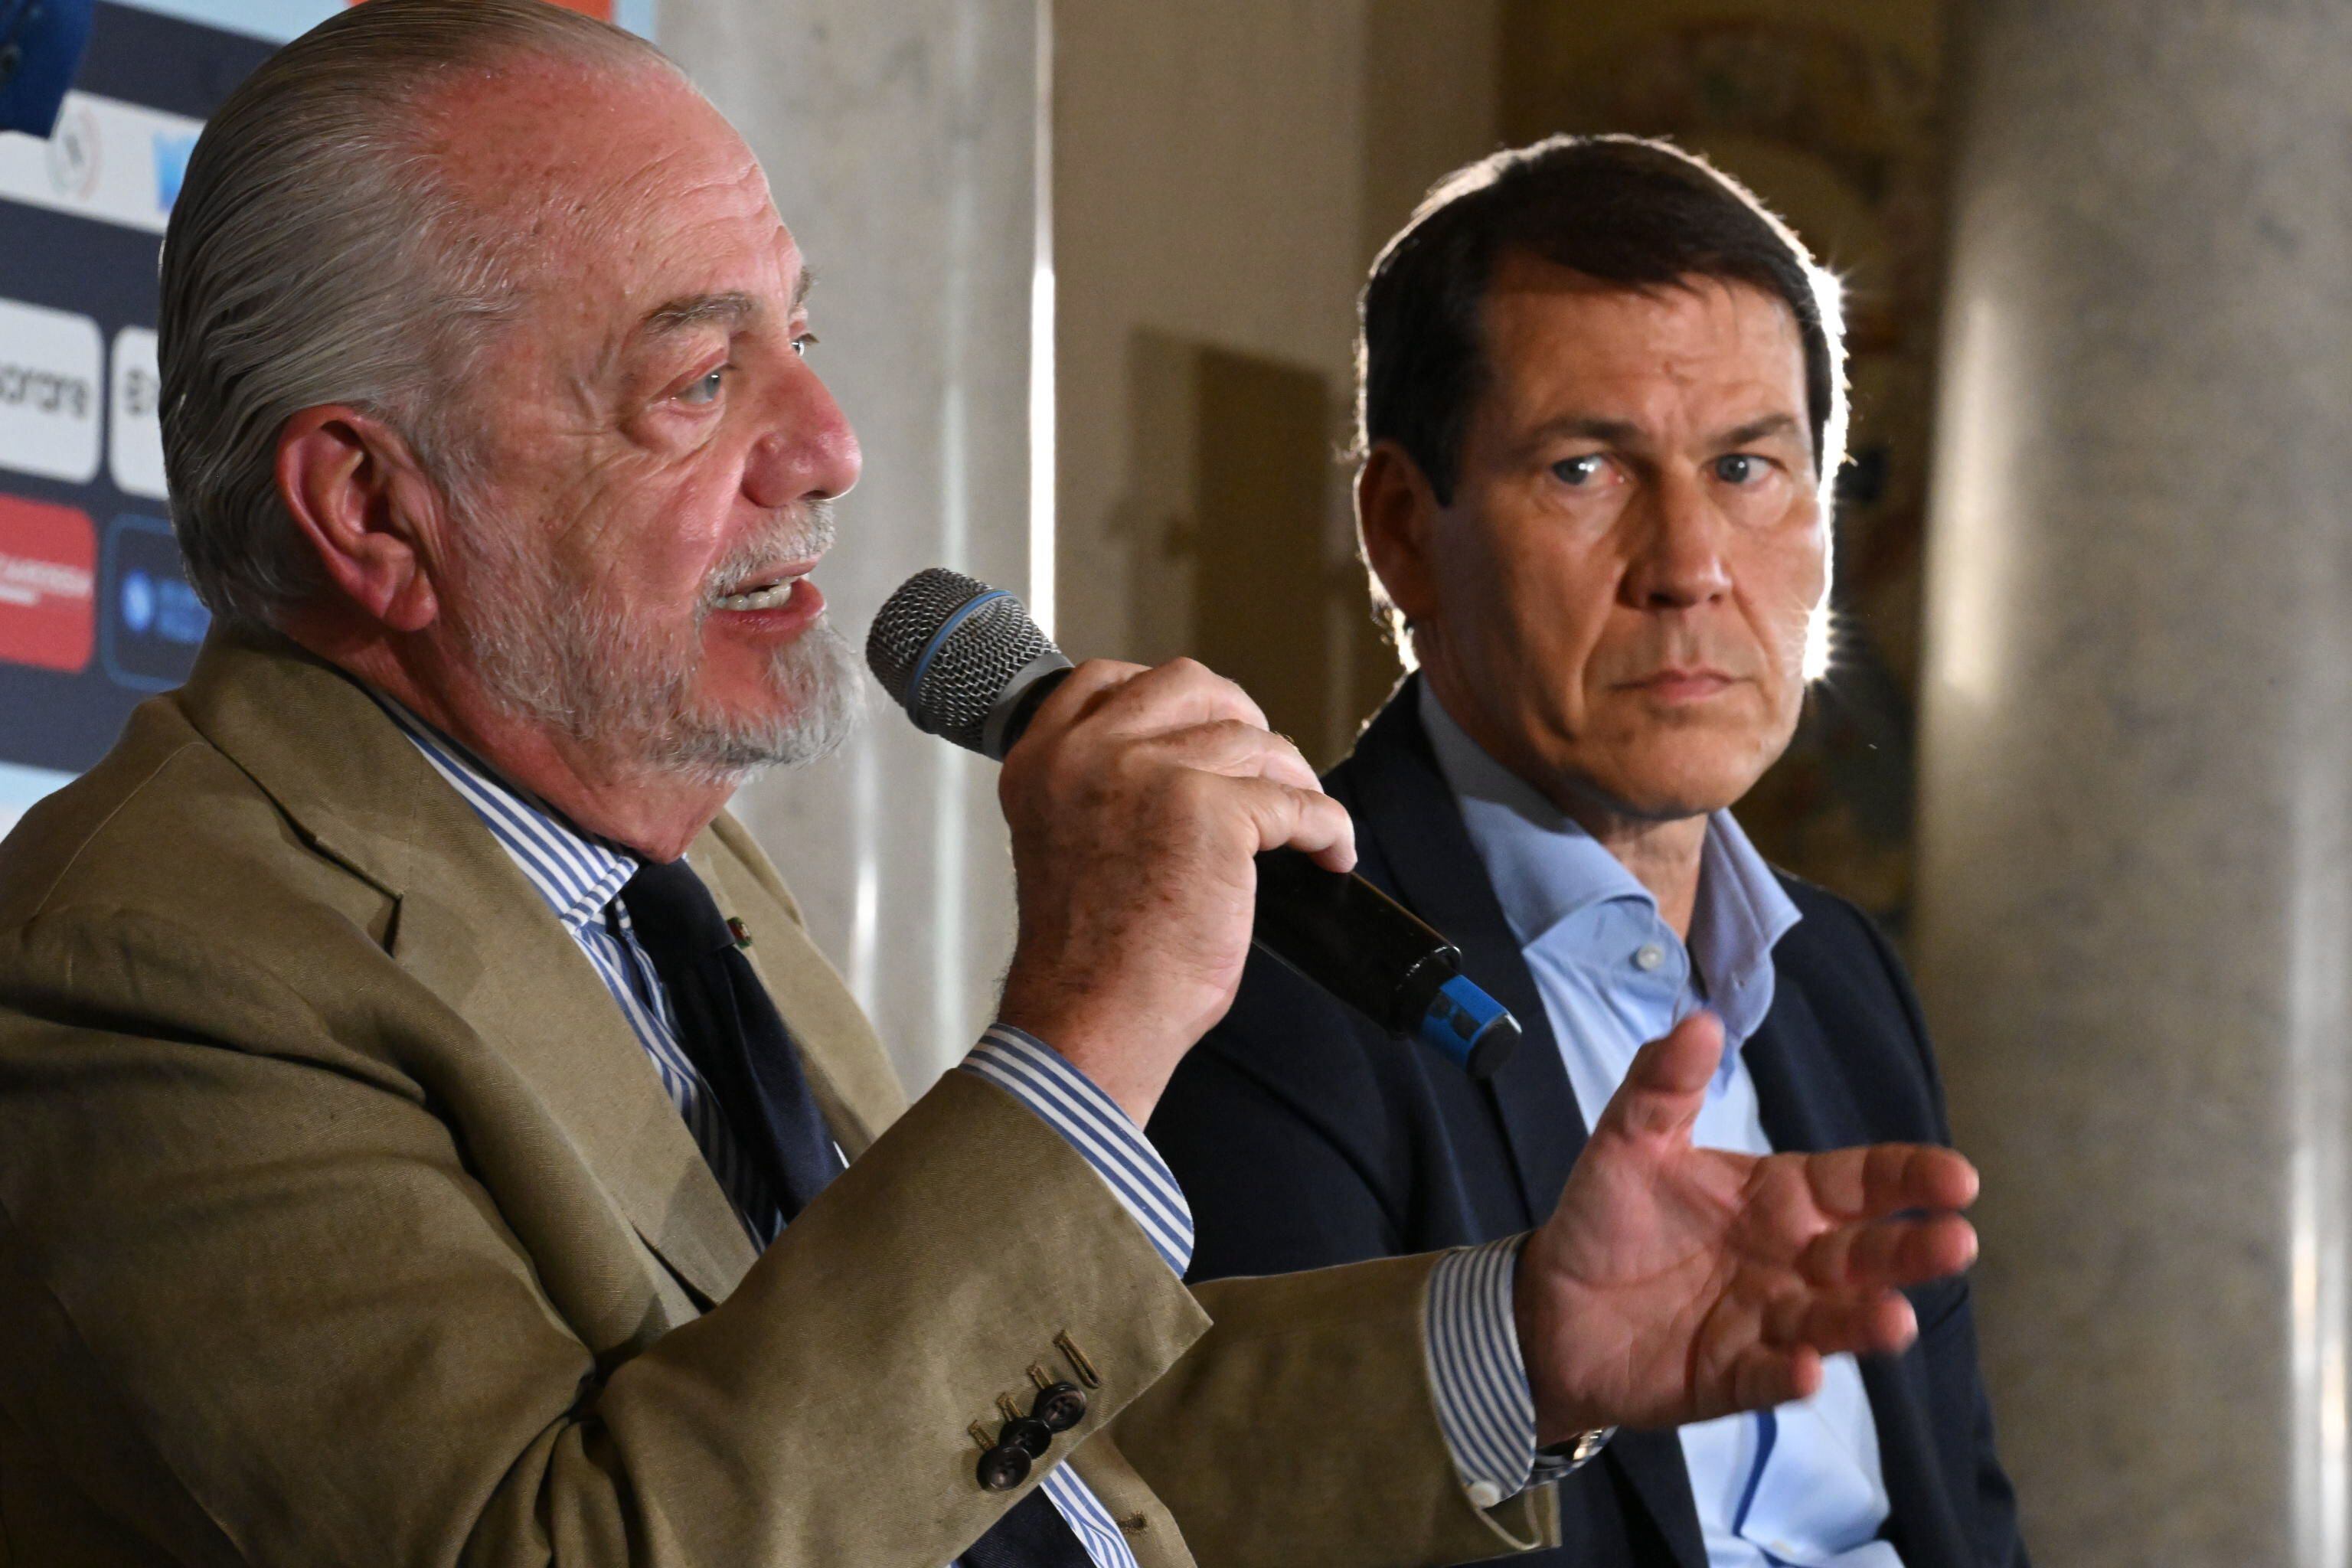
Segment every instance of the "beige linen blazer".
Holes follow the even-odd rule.
[[[134,1564],[771,1564],[940,1568],[1019,1496],[982,1490],[970,1432],[1069,1335],[1101,1375],[1084,1424],[1054,1445],[1103,1500],[1144,1566],[1458,1562],[1551,1541],[1557,1523],[1549,1490],[1482,1511],[1465,1499],[1436,1430],[1420,1344],[1427,1258],[1185,1290],[1091,1169],[1049,1128],[989,1084],[952,1073],[908,1109],[866,1019],[814,946],[774,868],[726,817],[690,850],[725,913],[738,917],[853,1167],[758,1257],[639,1046],[569,934],[477,818],[356,686],[285,643],[215,637],[186,688],[142,706],[110,756],[0,844],[0,1566]]]

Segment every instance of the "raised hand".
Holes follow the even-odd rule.
[[[1974,1200],[1979,1178],[1966,1159],[1939,1146],[1894,1145],[1763,1157],[1692,1147],[1691,1131],[1723,1050],[1720,1023],[1701,1012],[1641,1052],[1582,1152],[1551,1218],[1528,1239],[1517,1273],[1516,1307],[1543,1444],[1602,1426],[1664,1426],[1807,1397],[1821,1386],[1824,1354],[1897,1352],[1916,1337],[1916,1321],[1899,1289],[1961,1271],[1976,1256],[1975,1232],[1956,1212]]]

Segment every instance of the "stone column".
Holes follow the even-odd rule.
[[[1962,1142],[1986,1170],[1978,1300],[2004,1449],[2038,1561],[2073,1567],[2276,1564],[2338,1568],[2352,1559],[2347,1393],[2352,963],[2352,9],[2336,1],[1974,0],[1956,7],[1954,238],[1928,581],[1917,956]]]
[[[943,563],[1024,594],[1031,592],[1033,307],[1042,299],[1037,197],[1045,79],[1040,66],[1045,0],[699,0],[660,6],[657,38],[741,131],[766,167],[782,216],[817,270],[814,358],[861,436],[866,468],[858,488],[839,508],[841,543],[819,574],[836,625],[860,647],[878,602],[911,572]],[[858,993],[910,1089],[919,1091],[970,1047],[988,1020],[1012,937],[1011,872],[991,765],[918,731],[877,695],[862,732],[834,760],[754,784],[734,805],[792,882],[817,938]]]

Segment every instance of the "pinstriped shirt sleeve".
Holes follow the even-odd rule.
[[[1555,1479],[1577,1468],[1570,1459],[1538,1457],[1533,1399],[1516,1329],[1512,1289],[1522,1237],[1513,1237],[1450,1253],[1432,1273],[1428,1300],[1427,1356],[1442,1430],[1465,1488],[1478,1506],[1490,1508],[1530,1487]]]
[[[1032,1035],[1001,1023],[991,1027],[960,1068],[1001,1086],[1063,1136],[1108,1185],[1174,1273],[1181,1278],[1192,1260],[1194,1233],[1191,1211],[1175,1177],[1128,1114],[1084,1073]]]
[[[1425,1352],[1441,1430],[1462,1482],[1480,1506],[1490,1507],[1570,1467],[1538,1460],[1535,1451],[1535,1415],[1512,1311],[1512,1284],[1520,1237],[1451,1253],[1436,1266],[1429,1288]],[[1097,1171],[1178,1276],[1189,1267],[1194,1238],[1189,1206],[1171,1172],[1122,1109],[1081,1071],[1033,1036],[1001,1023],[991,1028],[961,1068],[999,1085],[1048,1123]]]

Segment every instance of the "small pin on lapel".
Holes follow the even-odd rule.
[[[739,917],[729,917],[726,923],[733,938],[735,945],[740,949],[750,949],[752,944],[752,938],[745,922]]]

